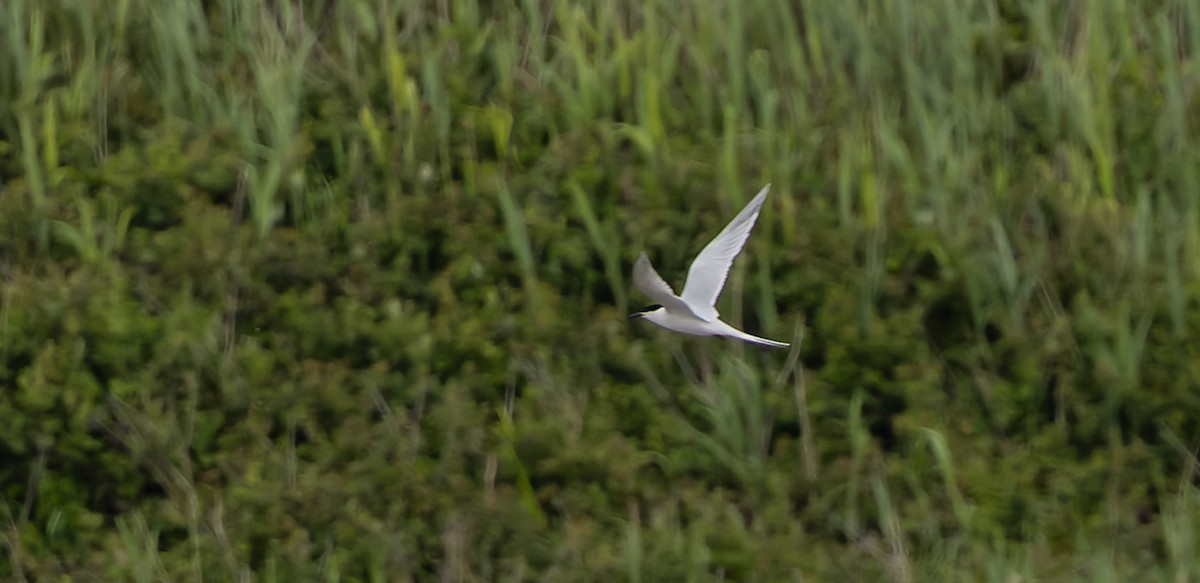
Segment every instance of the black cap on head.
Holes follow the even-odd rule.
[[[635,313],[628,315],[628,318],[633,318],[642,317],[644,314],[655,311],[663,307],[659,304],[654,304],[645,307]]]

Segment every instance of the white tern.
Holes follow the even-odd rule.
[[[634,267],[634,282],[639,289],[657,303],[646,307],[628,317],[645,319],[661,327],[680,333],[703,336],[725,336],[769,347],[788,347],[789,344],[747,334],[720,320],[715,304],[722,291],[732,263],[743,248],[770,188],[768,183],[733,220],[703,249],[690,266],[682,293],[678,296],[654,269],[645,253],[641,253]]]

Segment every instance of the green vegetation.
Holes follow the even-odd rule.
[[[1200,3],[1181,0],[1134,2],[752,0],[747,2],[286,0],[8,0],[0,5],[0,580],[224,581],[713,581],[1188,581],[1200,578],[1200,93]],[[765,181],[774,190],[719,306],[732,324],[798,345],[791,353],[671,334],[623,319],[646,300],[632,289],[628,269],[643,248],[670,282],[680,285],[690,258]]]

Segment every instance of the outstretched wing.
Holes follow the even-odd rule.
[[[639,290],[669,311],[681,314],[695,314],[687,303],[675,295],[671,288],[655,271],[644,251],[636,261],[634,268],[634,283]]]
[[[714,321],[719,315],[714,305],[722,291],[733,261],[743,248],[759,214],[762,205],[771,186],[767,183],[749,203],[700,253],[690,266],[681,298],[697,316],[706,321]]]

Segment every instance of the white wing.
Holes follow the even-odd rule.
[[[743,248],[759,214],[762,205],[771,186],[767,183],[750,202],[699,254],[690,266],[681,298],[697,316],[706,321],[713,321],[720,315],[714,306],[722,291],[733,261]]]
[[[644,251],[635,263],[634,272],[634,284],[646,295],[669,311],[681,314],[694,314],[694,310],[683,300],[676,296],[671,288],[655,271]]]

